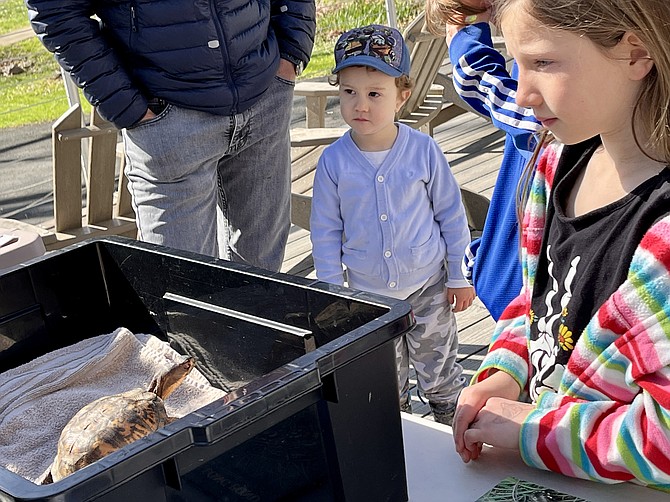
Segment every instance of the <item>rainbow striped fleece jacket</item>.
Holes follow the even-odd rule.
[[[566,367],[558,393],[543,392],[521,429],[520,446],[522,458],[528,465],[574,477],[613,483],[629,481],[670,492],[670,215],[658,221],[648,230],[634,254],[626,280],[599,309],[580,337]],[[558,144],[547,147],[538,164],[523,222],[522,245],[523,287],[521,293],[505,310],[496,326],[488,354],[472,381],[482,381],[494,369],[508,372],[524,390],[529,379],[528,337],[529,329],[528,312],[545,223],[546,209],[554,174],[562,148]]]

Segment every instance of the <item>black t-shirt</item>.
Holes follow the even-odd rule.
[[[532,297],[530,359],[533,366],[529,392],[533,401],[543,389],[557,390],[566,364],[579,337],[595,313],[626,279],[633,254],[645,233],[655,221],[670,212],[670,168],[666,167],[661,173],[643,182],[629,194],[610,204],[578,217],[567,217],[564,210],[566,201],[579,176],[600,143],[599,137],[577,145],[564,147],[555,175]]]

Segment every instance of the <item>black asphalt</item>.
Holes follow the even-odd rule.
[[[53,214],[52,196],[51,123],[26,126],[15,128],[0,129],[0,217],[11,218],[35,224],[51,219]]]

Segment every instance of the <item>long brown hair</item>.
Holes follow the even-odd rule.
[[[477,8],[464,5],[458,0],[425,0],[425,19],[428,30],[434,35],[441,37],[447,36],[445,26],[448,23],[456,25],[461,24],[464,17],[479,14],[485,12],[487,8]]]
[[[670,3],[665,0],[492,0],[496,21],[504,16],[511,7],[520,5],[537,21],[548,28],[565,30],[585,37],[604,49],[610,49],[620,41],[626,32],[634,32],[646,47],[654,63],[654,67],[645,78],[631,119],[638,143],[642,151],[649,152],[659,161],[670,163],[670,112],[668,108],[670,101]]]
[[[604,50],[614,48],[627,32],[635,33],[645,46],[654,62],[654,66],[642,82],[642,86],[631,117],[635,141],[643,152],[661,162],[670,163],[670,5],[667,0],[492,0],[496,25],[513,8],[522,8],[542,25],[552,29],[565,30],[585,37]],[[540,139],[535,153],[522,177],[518,191],[520,203],[526,203],[528,185],[539,150],[544,146]]]

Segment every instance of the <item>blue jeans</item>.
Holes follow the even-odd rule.
[[[220,116],[169,105],[155,118],[123,131],[126,156],[126,173],[136,215],[139,239],[175,248],[246,263],[274,271],[280,270],[290,225],[290,145],[289,132],[294,83],[275,77],[270,87],[252,108],[233,116]]]

